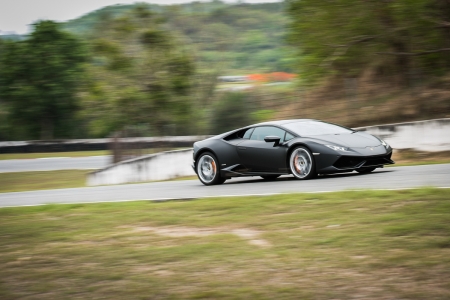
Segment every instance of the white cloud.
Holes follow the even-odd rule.
[[[3,32],[13,31],[21,34],[28,33],[30,25],[38,20],[47,19],[58,21],[65,21],[79,17],[91,11],[96,10],[102,7],[117,4],[129,4],[137,2],[145,2],[157,4],[169,4],[193,2],[193,0],[154,0],[148,1],[126,0],[36,0],[1,0],[0,5],[0,31]],[[245,0],[246,3],[271,2],[277,2],[282,0]],[[225,0],[225,2],[237,2],[237,0]],[[199,0],[203,2],[209,2],[204,0]]]

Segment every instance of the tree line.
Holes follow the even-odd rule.
[[[34,25],[34,31],[24,41],[3,41],[0,50],[0,95],[2,110],[9,113],[3,114],[2,135],[3,139],[46,139],[89,136],[98,137],[105,136],[128,125],[144,125],[150,128],[148,134],[164,134],[169,126],[176,126],[178,134],[188,134],[184,129],[190,128],[193,119],[192,80],[195,69],[194,62],[189,52],[177,43],[169,31],[163,29],[158,16],[144,6],[136,6],[131,12],[119,18],[112,18],[106,14],[83,40],[63,30],[61,25],[51,21],[40,21]]]
[[[208,3],[193,3],[185,5],[162,6],[142,4],[106,7],[78,19],[61,24],[51,21],[40,21],[33,25],[33,32],[28,36],[0,41],[0,139],[7,140],[104,137],[124,128],[133,126],[146,135],[167,135],[206,134],[211,132],[218,106],[213,103],[218,96],[215,90],[218,76],[238,72],[265,70],[277,70],[283,57],[280,45],[284,33],[282,27],[286,20],[279,4],[233,6],[219,1]]]

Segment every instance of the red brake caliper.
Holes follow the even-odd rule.
[[[214,173],[215,175],[216,172],[216,165],[214,160],[212,161],[212,165]]]
[[[294,162],[294,166],[297,172],[301,174],[301,170],[298,169],[298,156],[295,156]]]

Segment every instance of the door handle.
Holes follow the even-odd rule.
[[[243,147],[241,146],[237,148],[240,150],[246,150],[246,147]]]

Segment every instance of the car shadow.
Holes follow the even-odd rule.
[[[279,182],[298,181],[295,177],[291,175],[283,175],[285,176],[272,180],[266,180],[258,176],[246,177],[236,177],[240,179],[236,180],[231,179],[226,181],[225,184],[241,184],[255,182]],[[355,177],[372,175],[376,174],[385,173],[396,172],[393,170],[381,170],[373,172],[361,174],[356,172],[347,173],[329,174],[319,175],[311,180],[315,181],[316,180],[323,180],[336,178]]]
[[[335,178],[348,177],[355,177],[372,175],[377,174],[385,173],[396,172],[393,170],[382,170],[378,171],[369,173],[358,173],[356,172],[348,173],[328,174],[320,175],[313,179],[314,180],[319,180]]]

